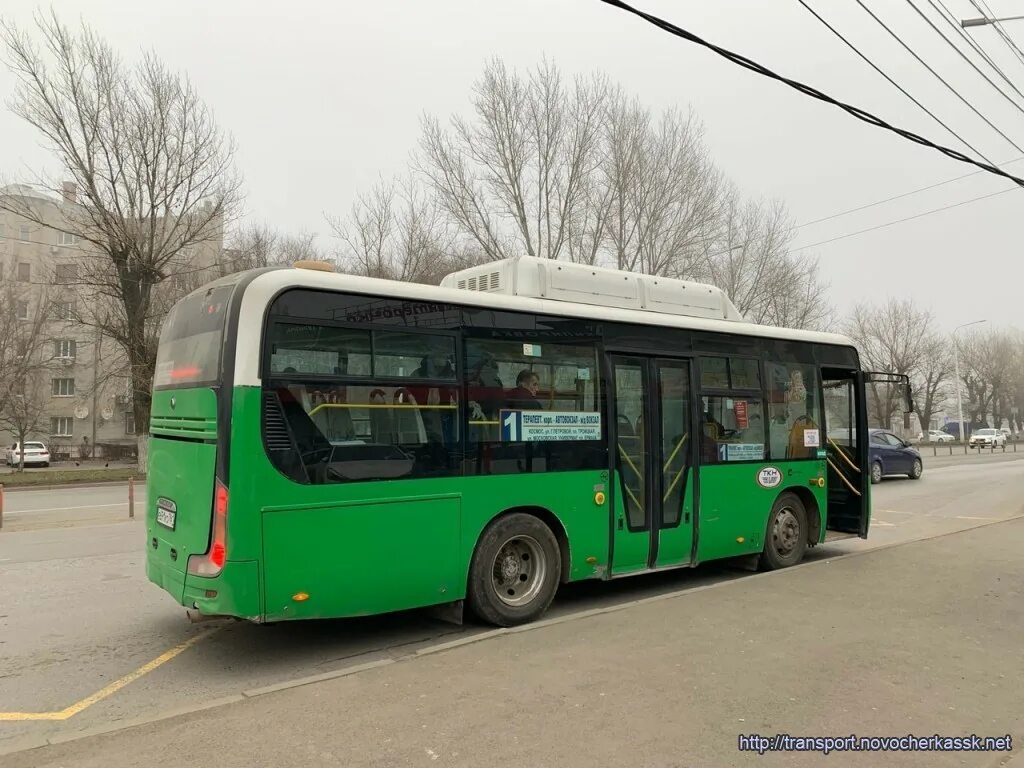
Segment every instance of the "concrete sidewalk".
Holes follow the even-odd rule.
[[[223,706],[2,758],[9,768],[72,766],[307,766],[641,766],[997,766],[1019,757],[1024,737],[1024,521],[1017,520],[924,541],[719,584],[711,588],[516,632],[501,633],[439,653],[401,660],[348,676],[264,694]],[[1014,753],[758,754],[737,751],[738,734],[803,736],[1013,735]],[[189,665],[188,653],[171,664]]]

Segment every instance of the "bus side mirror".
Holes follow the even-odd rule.
[[[905,376],[905,387],[906,413],[915,413],[915,406],[913,398],[912,386],[909,380],[909,376]]]

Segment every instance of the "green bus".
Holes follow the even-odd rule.
[[[179,300],[165,320],[159,343],[151,416],[146,520],[147,576],[198,618],[224,615],[258,622],[367,615],[426,606],[469,607],[485,622],[508,626],[534,620],[548,608],[560,584],[585,579],[611,579],[747,555],[770,569],[793,565],[828,536],[867,536],[870,518],[864,373],[852,342],[837,335],[745,323],[724,293],[706,285],[523,257],[451,274],[440,288],[337,274],[316,263],[249,271],[218,280]]]

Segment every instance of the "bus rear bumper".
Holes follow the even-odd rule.
[[[262,611],[260,603],[258,565],[256,561],[229,561],[219,576],[212,578],[189,576],[185,578],[183,596],[181,602],[185,607],[203,616],[240,618],[255,621],[262,621]]]

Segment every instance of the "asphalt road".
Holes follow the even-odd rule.
[[[179,605],[146,581],[143,571],[144,535],[141,521],[127,522],[126,487],[101,487],[8,493],[5,526],[0,537],[0,753],[36,743],[40,738],[59,738],[228,697],[247,690],[372,662],[391,660],[490,629],[474,625],[458,627],[417,612],[365,619],[262,626],[237,623],[189,626]],[[923,480],[890,479],[874,489],[875,518],[869,540],[850,539],[815,548],[808,560],[830,559],[842,554],[960,531],[1024,514],[1024,453],[1017,459],[1010,455],[930,462]],[[561,592],[549,615],[554,619],[654,596],[747,578],[748,573],[725,566],[712,566],[613,582],[572,585]],[[3,713],[59,713],[81,706],[60,719],[5,718]],[[170,651],[180,654],[127,683],[125,679]],[[137,488],[140,517],[145,488]],[[96,697],[114,683],[116,690]]]

